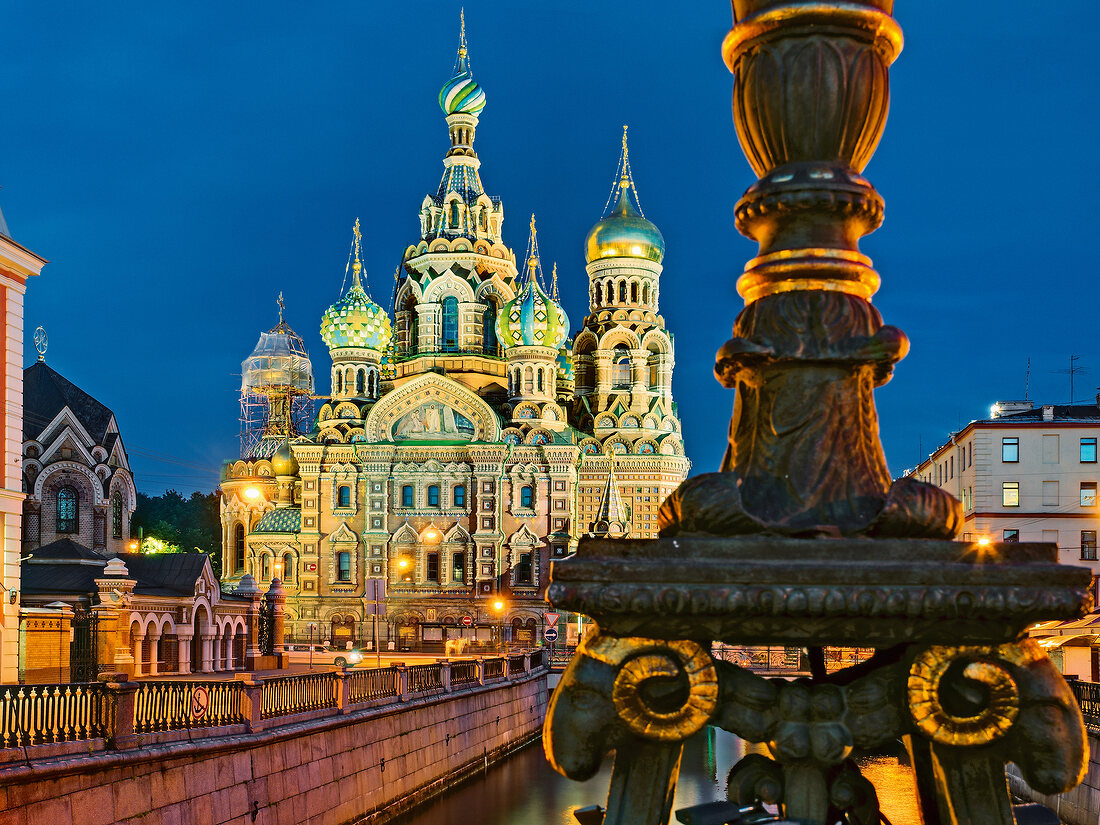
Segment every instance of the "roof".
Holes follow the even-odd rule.
[[[24,440],[34,440],[64,408],[68,407],[96,442],[102,444],[106,441],[108,427],[114,416],[110,409],[62,376],[42,360],[23,370],[24,422]]]
[[[209,557],[204,553],[170,553],[145,555],[124,553],[117,556],[127,565],[129,577],[137,581],[134,592],[139,595],[162,595],[166,596],[187,595],[194,593],[196,583],[201,576]]]
[[[90,594],[99,590],[94,579],[101,578],[108,559],[69,539],[62,539],[34,551],[21,565],[21,585],[23,592],[33,595],[73,593]],[[158,596],[188,596],[194,593],[197,584],[209,559],[204,553],[171,553],[150,555],[123,553],[116,557],[126,565],[129,578],[137,581],[133,592],[137,595]]]
[[[299,508],[284,507],[275,509],[263,515],[252,533],[298,533],[301,529],[301,512]]]
[[[992,423],[1042,422],[1046,423],[1070,421],[1100,422],[1100,404],[1091,404],[1063,405],[1051,405],[1037,407],[1031,410],[1014,413],[1000,415],[995,418],[985,419],[981,423]],[[1053,419],[1044,418],[1044,411],[1047,407],[1053,410]]]
[[[100,566],[58,563],[29,564],[23,563],[21,571],[21,590],[24,595],[73,594],[90,594],[98,591],[94,580],[103,573]]]
[[[3,214],[2,209],[0,209],[0,234],[7,238],[11,239],[11,237],[9,229]]]
[[[99,562],[105,564],[106,560],[104,556],[70,539],[59,539],[51,543],[42,546],[32,551],[26,561],[33,563],[44,562],[49,560],[88,561]]]

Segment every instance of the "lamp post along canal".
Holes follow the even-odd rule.
[[[910,752],[925,822],[1007,825],[1014,822],[1003,767],[1012,760],[1034,789],[1053,794],[1077,785],[1088,763],[1081,711],[1061,676],[1025,631],[1033,621],[1076,618],[1090,606],[1088,570],[1059,565],[1054,544],[955,543],[962,507],[946,492],[911,479],[891,480],[879,437],[873,390],[887,382],[910,346],[903,332],[885,324],[870,302],[881,280],[857,242],[883,221],[883,200],[862,174],[886,126],[889,68],[903,45],[890,0],[733,0],[734,25],[723,44],[723,57],[734,76],[733,117],[741,147],[758,178],[735,205],[736,229],[761,244],[736,284],[745,304],[717,357],[714,375],[737,394],[722,471],[687,479],[661,507],[659,540],[582,539],[574,557],[553,563],[548,598],[556,609],[586,614],[599,628],[584,638],[551,700],[544,730],[544,749],[555,770],[576,780],[592,777],[607,754],[615,754],[604,825],[661,825],[669,821],[683,740],[711,723],[768,748],[738,761],[727,778],[730,803],[777,803],[786,819],[810,825],[879,822],[877,794],[850,756],[903,738]],[[712,642],[807,646],[814,676],[807,680],[767,679],[710,655]],[[875,657],[858,667],[826,675],[823,652],[825,645],[875,647]]]

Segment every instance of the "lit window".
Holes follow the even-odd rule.
[[[453,505],[456,507],[464,507],[466,503],[466,490],[464,485],[455,485],[453,492]]]
[[[1081,560],[1097,560],[1097,531],[1093,530],[1081,530]]]
[[[1003,529],[1003,542],[1019,542],[1019,529]]]
[[[270,580],[271,576],[271,570],[270,566],[271,560],[270,556],[264,555],[262,558],[262,569],[261,576],[262,580]]]
[[[1090,438],[1081,438],[1080,443],[1080,462],[1085,463],[1097,463],[1097,438],[1092,437]]]
[[[1002,439],[1002,462],[1009,463],[1015,463],[1019,461],[1019,437],[1006,437]]]
[[[1002,504],[1006,507],[1017,507],[1020,503],[1020,491],[1019,482],[1002,482]]]
[[[452,559],[452,581],[456,582],[460,582],[464,581],[464,553],[454,553]]]
[[[121,540],[123,527],[122,502],[121,493],[115,492],[112,497],[111,504],[113,537]]]
[[[402,489],[401,503],[403,507],[412,507],[414,498],[413,493],[413,487],[410,485],[404,485]]]
[[[59,489],[56,495],[56,533],[75,533],[79,531],[78,504],[78,498],[76,490],[68,485]]]
[[[351,560],[349,552],[341,552],[337,554],[337,580],[343,582],[351,582]]]
[[[350,487],[346,486],[341,486],[338,491],[338,506],[346,508],[351,506],[351,494]]]
[[[292,554],[286,553],[283,557],[283,580],[286,582],[293,582],[295,574],[294,565],[294,559]]]
[[[428,506],[435,507],[439,507],[440,497],[440,489],[438,485],[430,485],[428,488]]]
[[[454,351],[458,349],[458,302],[456,297],[450,295],[442,301],[442,351]]]
[[[1083,507],[1094,507],[1096,504],[1097,482],[1081,482],[1080,487],[1080,505]]]
[[[526,485],[521,488],[520,495],[520,505],[524,508],[531,508],[533,505],[533,489],[530,485]]]

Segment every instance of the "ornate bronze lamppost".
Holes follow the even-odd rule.
[[[938,488],[905,478],[891,483],[879,438],[872,389],[885,384],[909,345],[902,331],[884,324],[870,302],[880,280],[857,241],[882,223],[883,200],[861,174],[882,135],[888,108],[888,68],[903,44],[890,1],[733,0],[734,27],[724,41],[724,57],[735,77],[733,112],[739,141],[758,179],[736,205],[737,229],[761,244],[737,285],[746,305],[718,356],[714,373],[737,394],[723,471],[688,479],[660,509],[661,538],[654,541],[582,540],[575,558],[554,565],[548,597],[556,607],[592,616],[598,626],[581,644],[553,698],[543,736],[547,756],[558,771],[576,780],[590,777],[608,752],[616,753],[604,825],[647,825],[668,822],[683,740],[709,723],[766,746],[771,756],[749,755],[734,767],[729,778],[730,801],[776,803],[789,821],[878,823],[878,798],[851,756],[903,737],[914,767],[926,823],[1012,823],[1003,763],[1014,761],[1031,787],[1050,794],[1071,788],[1083,777],[1087,748],[1081,714],[1064,680],[1024,630],[1035,621],[1076,617],[1088,608],[1088,570],[1058,565],[1053,544],[979,545],[954,542],[962,514],[958,502]],[[709,655],[714,642],[803,645],[811,651],[812,679],[766,679]],[[826,675],[822,652],[825,645],[876,647],[876,655],[864,664]]]

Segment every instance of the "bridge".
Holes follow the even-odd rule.
[[[19,824],[46,823],[53,825],[177,825],[187,823],[250,825],[295,825],[307,821],[332,825],[385,818],[420,802],[537,737],[546,709],[549,660],[538,651],[505,656],[258,678],[243,674],[234,679],[0,686],[0,820]]]

